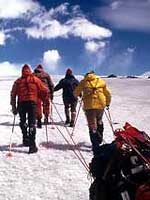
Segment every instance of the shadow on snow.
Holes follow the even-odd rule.
[[[69,144],[61,144],[55,143],[51,141],[47,142],[49,143],[45,142],[40,143],[40,146],[42,146],[48,149],[54,149],[63,151],[70,150],[78,150],[86,152],[91,152],[91,146],[86,144],[85,142],[81,142],[76,144],[77,145]]]

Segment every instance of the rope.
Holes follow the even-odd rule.
[[[62,93],[57,95],[55,93],[54,97],[58,97],[62,96]]]
[[[89,169],[85,162],[83,161],[73,147],[74,146],[71,146],[70,142],[69,142],[62,132],[58,127],[56,124],[55,126],[64,139],[67,143],[69,146],[70,144],[70,146],[72,150],[75,154],[84,167],[89,174]],[[78,150],[78,149],[77,148],[77,150]]]
[[[65,104],[61,103],[54,103],[53,101],[53,104],[60,105],[60,106]]]
[[[88,167],[88,164],[86,162],[77,145],[71,135],[67,127],[65,127],[68,134],[72,142],[77,147],[78,153],[79,153],[78,158],[80,158],[79,160],[81,161],[81,158],[82,158],[83,161],[82,162],[84,162],[84,164],[86,166],[86,169],[88,169],[89,172],[89,167]],[[53,102],[54,107],[58,115],[60,118],[63,121],[62,117],[60,115],[55,105]],[[59,128],[56,126],[57,129]],[[62,135],[62,132],[59,130],[61,132]],[[82,157],[80,158],[80,156]],[[79,155],[81,155],[79,156]],[[70,143],[69,143],[70,144]],[[73,150],[74,151],[74,150]]]

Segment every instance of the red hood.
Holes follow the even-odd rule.
[[[30,68],[27,64],[25,64],[22,69],[22,76],[25,77],[31,74],[32,74],[32,72]]]

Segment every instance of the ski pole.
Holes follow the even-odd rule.
[[[12,131],[10,137],[9,147],[9,151],[6,156],[8,157],[12,157],[12,151],[11,153],[12,145],[12,136],[14,131],[15,121],[16,116],[15,114],[13,120]]]
[[[75,120],[74,126],[72,131],[71,136],[74,136],[75,125],[76,125],[78,117],[79,117],[80,110],[82,105],[82,99],[81,99],[78,110]]]
[[[114,133],[114,129],[112,123],[112,121],[109,109],[107,109],[108,113],[108,115],[105,110],[104,108],[104,110],[106,117],[107,118],[110,125],[113,133]]]

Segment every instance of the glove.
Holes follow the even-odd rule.
[[[17,115],[18,112],[16,107],[14,106],[12,106],[12,113],[15,115]]]
[[[109,110],[109,105],[106,105],[106,110]]]

